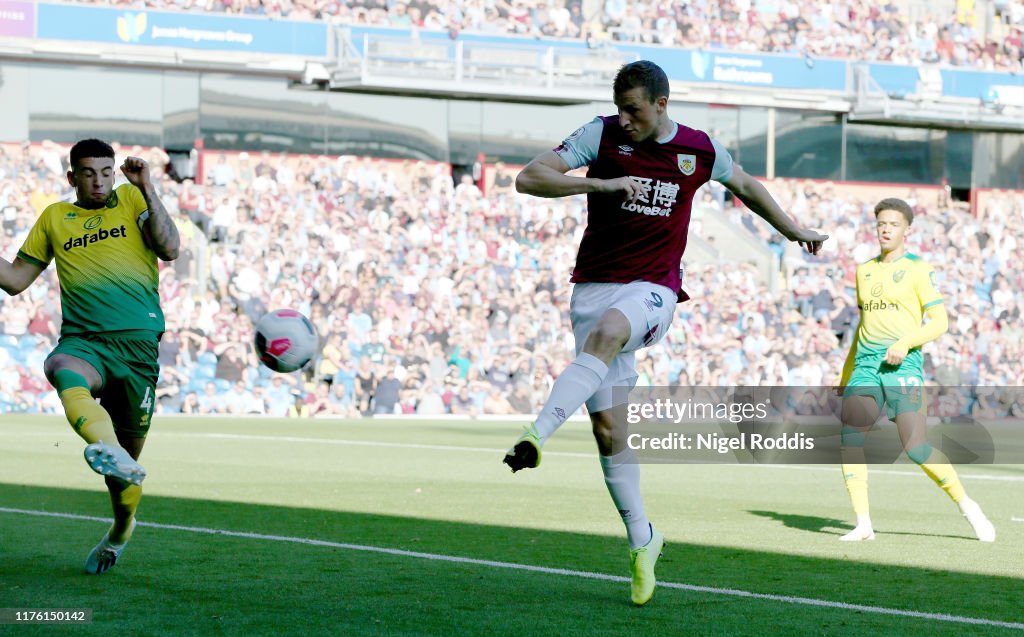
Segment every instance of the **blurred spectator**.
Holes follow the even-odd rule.
[[[297,391],[293,393],[293,402],[288,408],[286,416],[290,418],[308,418],[312,416],[312,412],[310,406],[304,393]]]
[[[373,414],[393,414],[400,397],[401,384],[396,375],[396,367],[389,367],[387,373],[377,384],[373,400],[374,404],[373,409]]]

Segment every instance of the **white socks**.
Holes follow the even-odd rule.
[[[652,533],[649,521],[646,515],[640,489],[640,468],[631,449],[627,449],[613,456],[600,456],[600,461],[609,493],[625,524],[629,543],[631,550],[645,545],[650,541]]]
[[[557,378],[547,402],[535,421],[534,426],[542,444],[597,391],[609,371],[606,364],[594,356],[585,352],[580,354]],[[646,515],[640,490],[640,468],[632,451],[627,449],[613,456],[599,456],[609,493],[625,524],[631,550],[645,545],[650,541],[652,534],[650,523]]]
[[[583,352],[557,378],[552,388],[551,393],[541,412],[535,421],[534,426],[543,445],[549,437],[595,393],[608,373],[608,367],[601,360],[590,354]]]

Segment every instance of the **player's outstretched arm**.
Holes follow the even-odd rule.
[[[14,296],[25,290],[43,272],[45,268],[17,257],[10,263],[6,259],[0,258],[0,286],[7,294]]]
[[[127,157],[121,168],[129,182],[139,188],[145,200],[150,214],[140,227],[147,244],[161,260],[172,261],[178,257],[180,246],[180,237],[177,229],[159,198],[151,181],[148,163],[137,157]]]
[[[801,227],[798,223],[785,213],[763,185],[744,171],[739,166],[734,166],[732,175],[728,181],[721,182],[756,214],[765,220],[789,240],[798,242],[810,253],[817,254],[823,242],[828,239],[828,235],[823,235],[811,230]]]
[[[517,192],[545,198],[552,198],[597,192],[608,193],[621,192],[625,200],[635,202],[642,193],[642,189],[638,183],[627,177],[606,180],[565,175],[571,168],[555,151],[546,151],[533,159],[516,177],[515,184]]]

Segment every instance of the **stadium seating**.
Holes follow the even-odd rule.
[[[236,167],[230,184],[199,183],[200,205],[188,221],[179,213],[182,186],[166,178],[161,183],[163,200],[187,231],[186,250],[202,254],[183,271],[164,266],[160,285],[170,330],[177,333],[178,352],[166,351],[160,411],[177,411],[190,392],[202,396],[210,379],[224,395],[238,372],[250,389],[259,385],[278,400],[294,391],[312,393],[326,379],[340,379],[359,395],[361,365],[378,380],[396,365],[403,388],[398,410],[413,413],[427,392],[439,395],[447,410],[463,385],[480,414],[492,384],[508,395],[523,384],[533,407],[545,396],[553,376],[573,357],[567,334],[568,279],[585,215],[581,200],[538,201],[483,182],[483,188],[454,186],[444,164],[362,158],[267,155],[251,160],[254,170],[238,170],[239,154],[225,153],[226,162]],[[729,254],[710,247],[701,235],[715,225],[694,223],[699,264],[689,269],[686,286],[694,300],[683,305],[664,346],[639,354],[643,382],[654,384],[822,384],[836,381],[850,333],[853,267],[874,251],[870,209],[884,196],[905,196],[919,212],[911,242],[935,267],[951,316],[951,334],[926,348],[926,374],[933,382],[1017,384],[1024,380],[1019,322],[1023,285],[1017,247],[1024,244],[1024,229],[1008,220],[1024,215],[1024,193],[984,191],[977,194],[974,210],[950,200],[945,189],[780,180],[766,184],[788,211],[833,235],[822,256],[811,260],[771,235],[766,224],[712,197],[709,211],[727,220],[732,232],[749,235],[749,243],[776,248],[775,281],[749,262],[718,263]],[[287,377],[279,394],[272,394],[273,377],[251,355],[252,316],[268,307],[297,306],[311,315],[326,343],[337,337],[341,346],[327,365],[325,355],[297,386]],[[51,144],[6,145],[0,176],[0,207],[15,206],[17,222],[0,236],[0,250],[12,259],[38,213],[31,204],[61,165],[37,161],[42,154],[62,151]],[[32,351],[20,319],[57,284],[51,267],[26,294],[1,299],[0,357],[23,363]],[[225,197],[250,218],[246,231],[207,236],[197,227]],[[44,382],[37,392],[26,391],[19,407],[9,396],[3,410],[49,411]],[[258,175],[291,171],[297,178],[257,194]],[[241,348],[245,369],[233,373],[222,352],[231,344]],[[40,384],[41,369],[22,366],[18,377]],[[263,287],[245,288],[245,271],[254,270]],[[276,235],[270,229],[303,228]]]
[[[1024,15],[1019,3],[1011,3],[999,14],[987,36],[980,30],[987,16],[975,14],[981,8],[943,14],[940,9],[923,1],[899,3],[800,3],[793,1],[763,3],[740,0],[733,2],[680,3],[657,0],[634,2],[606,0],[586,15],[583,0],[497,2],[490,6],[453,0],[382,3],[366,1],[312,3],[305,0],[261,0],[257,3],[152,0],[131,2],[86,0],[87,4],[120,6],[132,9],[205,11],[281,19],[324,20],[336,24],[448,30],[454,35],[462,31],[488,34],[587,40],[596,46],[603,42],[632,42],[652,45],[772,53],[788,53],[811,56],[913,64],[922,62],[989,70],[1020,72],[1024,61],[1021,43]]]

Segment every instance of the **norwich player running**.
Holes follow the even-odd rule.
[[[114,523],[86,560],[86,571],[99,574],[114,566],[133,532],[145,471],[137,462],[150,426],[158,372],[158,344],[165,325],[158,292],[158,257],[166,262],[178,257],[180,237],[151,183],[149,166],[143,159],[127,157],[120,169],[130,183],[114,189],[114,151],[106,142],[88,138],[75,144],[70,151],[69,183],[76,190],[76,203],[53,203],[42,212],[12,263],[0,258],[0,287],[13,296],[25,290],[54,260],[60,285],[63,320],[59,343],[46,360],[43,371],[60,396],[69,423],[86,442],[85,459],[93,470],[105,476],[113,507]]]
[[[995,530],[978,505],[967,496],[955,470],[946,457],[927,443],[921,345],[940,337],[948,328],[947,314],[941,297],[935,287],[933,270],[924,260],[906,251],[905,238],[913,219],[913,210],[901,199],[887,198],[878,203],[874,211],[881,255],[858,266],[856,273],[857,302],[861,310],[860,323],[842,373],[842,470],[857,519],[856,528],[840,538],[844,541],[870,540],[875,538],[869,514],[866,465],[863,450],[865,434],[877,419],[884,403],[890,419],[895,420],[905,452],[959,507],[980,541],[991,542],[995,540]],[[928,317],[928,323],[922,323],[923,314]]]

